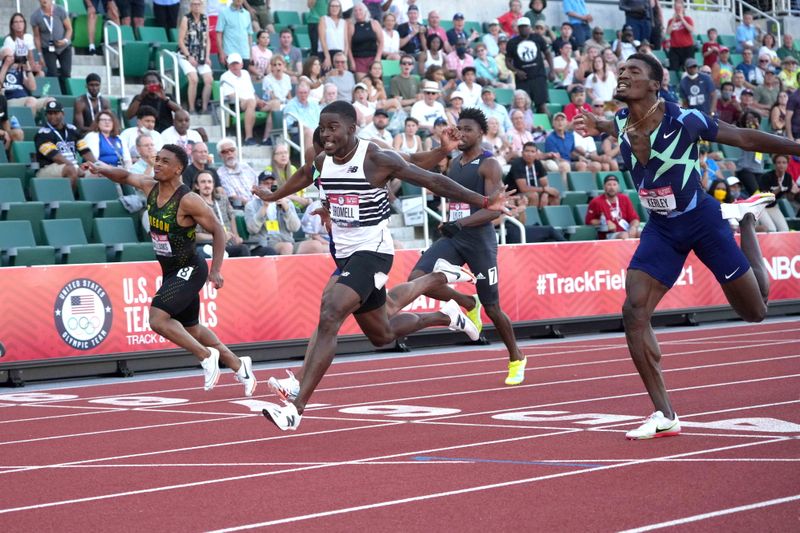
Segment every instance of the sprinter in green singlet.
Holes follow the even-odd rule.
[[[146,195],[151,238],[156,256],[162,268],[162,285],[152,300],[149,317],[151,329],[196,356],[201,362],[204,374],[204,390],[212,390],[220,376],[219,359],[235,372],[236,379],[244,385],[246,397],[252,395],[257,383],[252,371],[251,357],[237,357],[222,343],[212,331],[199,323],[199,292],[208,280],[217,288],[222,288],[223,280],[220,270],[223,258],[226,237],[223,229],[213,212],[197,194],[192,192],[182,181],[182,174],[188,163],[186,152],[180,146],[167,144],[156,155],[153,178],[131,173],[123,169],[88,163],[83,167],[93,174],[105,176],[113,181],[141,189]],[[205,260],[196,255],[195,230],[197,223],[209,230],[213,237],[213,255],[210,272]]]

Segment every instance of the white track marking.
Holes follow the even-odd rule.
[[[641,533],[674,526],[679,526],[685,524],[741,512],[773,506],[800,500],[800,494],[796,495],[758,502],[751,504],[734,507],[686,517],[670,521],[653,524],[623,531],[622,533]]]
[[[375,503],[333,510],[238,526],[217,530],[211,533],[226,533],[283,524],[291,523],[366,510],[381,508],[409,503],[489,490],[538,482],[547,480],[588,474],[649,463],[655,461],[652,459],[643,459],[605,466],[590,468],[584,468],[553,474],[471,487],[393,500],[389,500]],[[666,456],[657,459],[688,457],[695,455],[736,449],[764,444],[764,442],[755,442],[728,446]],[[785,439],[775,439],[776,442]]]
[[[562,430],[555,433],[532,435],[480,442],[473,442],[459,445],[400,453],[382,456],[372,457],[295,468],[199,481],[103,495],[66,500],[5,509],[0,509],[0,514],[6,514],[15,512],[53,507],[86,502],[111,499],[121,497],[180,489],[241,480],[259,478],[281,474],[298,472],[381,460],[467,448],[506,443],[562,434],[572,433],[579,430]],[[360,427],[351,429],[364,429],[398,424],[391,423],[381,425]],[[288,437],[289,439],[300,435],[296,434]],[[334,432],[339,430],[330,430]]]
[[[92,411],[88,412],[67,414],[59,415],[52,415],[40,417],[33,417],[29,418],[0,421],[0,424],[10,424],[24,422],[31,422],[48,420],[72,417],[92,415],[106,414],[110,412],[115,412],[128,410],[123,408],[100,408],[100,410],[96,410],[97,408],[87,406],[86,409]],[[47,406],[50,407],[60,407],[58,406]]]

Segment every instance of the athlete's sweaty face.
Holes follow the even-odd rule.
[[[345,156],[347,151],[349,150],[348,145],[355,131],[355,123],[348,118],[336,113],[322,113],[320,117],[320,135],[325,153],[330,156],[336,155]]]
[[[175,154],[167,150],[160,150],[156,156],[154,166],[154,177],[158,182],[168,181],[181,174],[180,164]]]
[[[479,125],[476,121],[469,119],[460,119],[458,122],[457,128],[460,134],[460,141],[457,148],[462,151],[469,150],[482,141],[483,133]]]
[[[615,98],[620,101],[627,102],[635,101],[643,99],[651,92],[657,91],[660,83],[650,79],[650,69],[648,65],[641,60],[631,59],[622,64],[619,68],[618,81],[615,93]]]

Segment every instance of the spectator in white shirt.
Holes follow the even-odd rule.
[[[473,66],[467,66],[462,69],[462,82],[458,84],[456,90],[462,93],[464,98],[463,107],[477,107],[481,100],[481,92],[482,86],[476,82],[476,68]]]
[[[243,62],[241,56],[237,53],[232,53],[227,56],[228,69],[220,78],[220,90],[222,98],[231,101],[234,95],[238,97],[240,109],[245,115],[244,119],[245,139],[244,144],[249,146],[259,144],[253,137],[253,132],[256,119],[256,111],[266,108],[269,105],[256,95],[249,72],[243,68]]]
[[[274,55],[270,61],[270,74],[264,77],[262,84],[263,96],[266,103],[264,110],[269,112],[261,144],[264,145],[272,145],[270,134],[273,126],[273,112],[284,109],[288,101],[291,97],[292,85],[290,76],[285,73],[286,64],[284,58],[279,55]]]
[[[442,104],[437,100],[441,92],[437,83],[433,81],[427,80],[422,83],[421,90],[423,94],[423,98],[415,103],[411,109],[410,116],[416,119],[419,123],[419,127],[428,131],[432,131],[434,123],[437,118],[442,118],[446,120],[445,110]]]
[[[136,148],[137,138],[141,135],[146,135],[152,138],[156,152],[162,148],[164,143],[162,139],[161,134],[154,129],[156,124],[157,116],[157,111],[153,108],[146,105],[141,105],[136,113],[137,123],[135,126],[125,129],[120,135],[123,146],[127,148],[134,161],[140,156]]]
[[[180,110],[174,114],[174,125],[168,128],[161,133],[162,142],[165,144],[174,144],[180,146],[186,151],[188,156],[191,156],[193,144],[203,142],[202,137],[198,131],[189,128],[190,124],[190,116],[188,112],[184,110]]]

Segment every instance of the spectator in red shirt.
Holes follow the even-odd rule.
[[[685,60],[694,55],[694,24],[692,19],[684,14],[684,5],[683,0],[676,0],[674,4],[674,16],[668,21],[666,29],[669,33],[670,46],[669,55],[669,69],[675,71],[682,72]]]
[[[740,117],[742,111],[742,107],[740,103],[736,98],[734,91],[734,87],[732,82],[723,82],[720,91],[720,97],[717,101],[716,112],[718,119],[730,124],[736,124]]]
[[[585,219],[585,224],[595,226],[598,230],[598,239],[619,239],[638,238],[640,234],[639,226],[640,221],[631,201],[627,195],[619,193],[619,184],[616,175],[607,175],[604,180],[604,194],[596,197],[589,203]]]
[[[704,59],[703,64],[713,68],[714,64],[717,62],[719,53],[722,46],[717,40],[718,38],[718,31],[714,28],[712,28],[707,31],[708,41],[703,44],[702,51]]]
[[[572,123],[573,119],[579,114],[579,110],[582,109],[589,113],[592,113],[592,107],[586,103],[586,99],[585,88],[579,84],[571,88],[570,95],[571,102],[564,107],[563,111],[566,116],[568,123]]]
[[[501,16],[497,19],[504,33],[510,38],[517,35],[517,21],[522,15],[522,5],[521,0],[510,0],[509,5],[509,11]]]

